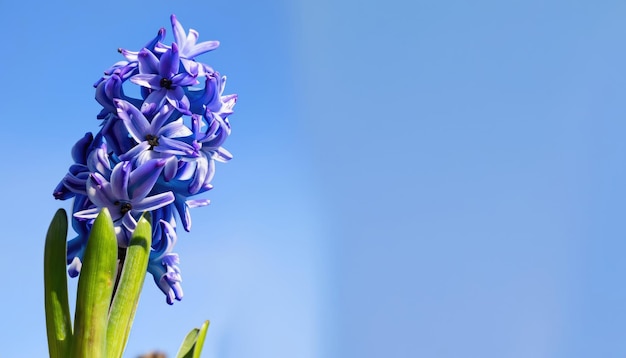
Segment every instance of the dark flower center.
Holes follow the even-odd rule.
[[[148,143],[150,146],[149,150],[152,150],[154,147],[159,145],[158,137],[150,134],[149,134],[145,136]]]
[[[132,210],[132,206],[131,203],[125,202],[116,201],[115,203],[114,201],[114,205],[116,205],[116,206],[121,204],[120,211],[122,215],[123,215]]]
[[[160,86],[169,90],[170,88],[171,90],[172,81],[170,79],[166,78],[162,78],[160,81]]]

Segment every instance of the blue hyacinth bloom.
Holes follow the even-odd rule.
[[[152,214],[153,234],[148,270],[169,304],[183,297],[179,255],[173,251],[178,237],[176,231],[178,221],[187,232],[191,229],[191,209],[208,205],[210,200],[197,196],[210,190],[215,172],[215,162],[227,162],[233,156],[222,146],[231,132],[229,118],[237,99],[237,95],[223,95],[226,79],[210,66],[199,61],[196,57],[219,47],[219,41],[198,42],[199,33],[191,28],[187,34],[175,15],[170,17],[174,40],[170,45],[163,43],[166,32],[163,28],[138,51],[118,49],[125,59],[113,64],[95,83],[95,99],[103,107],[95,117],[101,120],[100,132],[88,133],[75,144],[72,150],[73,163],[53,192],[55,198],[61,200],[74,198],[72,225],[77,235],[68,242],[67,262],[69,275],[74,277],[80,274],[83,255],[92,225],[98,213],[106,207],[112,215],[119,247],[125,249],[140,217],[145,212]],[[129,85],[138,85],[140,96],[136,99],[125,92]],[[201,88],[194,88],[201,83],[205,85]]]

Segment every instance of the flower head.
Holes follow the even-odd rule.
[[[68,242],[67,259],[69,275],[75,277],[80,273],[83,253],[95,218],[103,208],[107,208],[113,219],[119,248],[126,248],[139,219],[144,212],[150,212],[152,217],[152,245],[147,271],[151,273],[158,288],[164,293],[169,304],[183,297],[179,255],[173,251],[177,240],[176,223],[178,219],[187,232],[191,229],[191,209],[209,204],[209,199],[193,197],[212,189],[211,181],[215,173],[215,162],[226,162],[233,157],[222,145],[232,131],[227,117],[232,114],[237,95],[223,95],[226,79],[208,65],[198,61],[196,57],[219,47],[219,41],[198,42],[199,34],[194,28],[186,32],[174,14],[171,19],[174,41],[171,45],[164,44],[165,32],[163,28],[138,51],[119,49],[125,60],[114,63],[95,83],[95,99],[103,107],[97,117],[101,121],[101,130],[94,134],[88,133],[75,144],[72,150],[73,163],[53,193],[55,199],[65,200],[74,197],[72,224],[77,235]],[[127,85],[139,85],[139,98],[128,95]],[[199,83],[204,83],[203,88],[195,88]]]

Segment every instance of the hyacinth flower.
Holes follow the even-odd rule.
[[[177,156],[197,156],[196,148],[187,143],[175,138],[188,137],[193,133],[190,129],[183,124],[183,119],[179,118],[173,121],[167,121],[173,112],[167,105],[152,118],[152,120],[148,120],[145,115],[134,106],[127,101],[116,100],[116,104],[118,109],[118,115],[122,120],[128,132],[137,143],[134,147],[124,154],[119,157],[123,160],[136,160],[139,165],[151,159],[160,158],[165,158],[167,164],[165,172],[165,180],[169,180],[175,175],[177,167]]]
[[[119,49],[124,59],[115,63],[94,83],[96,100],[103,108],[94,117],[100,121],[100,131],[89,132],[75,143],[71,151],[73,162],[65,175],[53,191],[56,200],[74,199],[70,221],[76,235],[67,241],[68,221],[64,210],[59,210],[48,231],[45,254],[46,310],[50,356],[55,357],[121,357],[126,343],[144,277],[149,272],[168,305],[183,299],[181,258],[174,250],[178,240],[177,222],[187,231],[191,231],[191,209],[209,205],[210,199],[198,196],[211,190],[216,169],[215,162],[228,162],[233,156],[222,146],[232,132],[229,120],[238,97],[233,94],[223,94],[227,78],[196,58],[219,47],[219,41],[198,42],[199,33],[191,28],[187,34],[176,16],[170,17],[174,40],[171,44],[164,43],[166,32],[163,28],[139,50]],[[179,356],[199,356],[208,321],[199,329],[191,330],[179,352]],[[67,274],[79,280],[74,323],[70,317],[67,299]],[[138,97],[129,96],[123,89],[133,85],[139,86]]]
[[[213,69],[207,65],[195,61],[194,58],[200,55],[213,50],[219,47],[219,41],[208,41],[197,43],[199,33],[191,28],[186,36],[183,26],[177,19],[175,15],[171,15],[171,24],[175,41],[179,49],[179,54],[182,65],[188,73],[203,76],[213,72]],[[170,49],[171,48],[159,42],[155,46],[155,51],[162,53]]]
[[[160,218],[156,227],[160,229],[158,232],[154,231],[153,236],[158,242],[153,245],[153,250],[151,251],[148,266],[148,270],[153,276],[158,287],[165,293],[167,302],[171,305],[175,300],[182,300],[183,294],[181,283],[182,279],[178,265],[179,261],[179,256],[171,251],[177,240],[177,235],[175,229],[175,222],[169,222]],[[163,215],[166,217],[171,217],[171,215]]]
[[[151,91],[145,100],[142,106],[142,111],[146,112],[150,112],[160,107],[165,100],[183,113],[189,114],[189,101],[185,95],[183,88],[198,84],[195,74],[191,75],[184,71],[179,73],[180,63],[177,44],[173,43],[171,47],[161,56],[160,61],[152,52],[145,48],[140,51],[138,55],[139,67],[139,73],[131,77],[130,81],[143,87],[150,89]]]
[[[102,208],[107,208],[110,213],[116,228],[118,244],[121,248],[127,247],[130,236],[137,224],[136,219],[141,213],[158,209],[173,202],[175,197],[172,192],[164,192],[147,197],[165,165],[165,160],[159,159],[153,159],[131,171],[131,162],[119,162],[112,171],[110,182],[99,173],[92,173],[87,182],[87,194],[89,199],[95,206],[91,208],[74,213],[75,218],[88,220],[96,218]]]

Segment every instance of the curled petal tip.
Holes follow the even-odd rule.
[[[175,14],[171,14],[170,18],[172,22],[176,22],[177,20],[176,16]]]
[[[150,51],[146,48],[142,48],[138,53],[138,56],[141,57],[146,57],[148,56]]]
[[[82,267],[82,263],[80,259],[78,257],[74,257],[68,268],[68,273],[70,277],[74,278],[78,276]]]
[[[103,184],[103,178],[97,173],[90,173],[89,178],[94,181],[97,187],[100,188]]]

